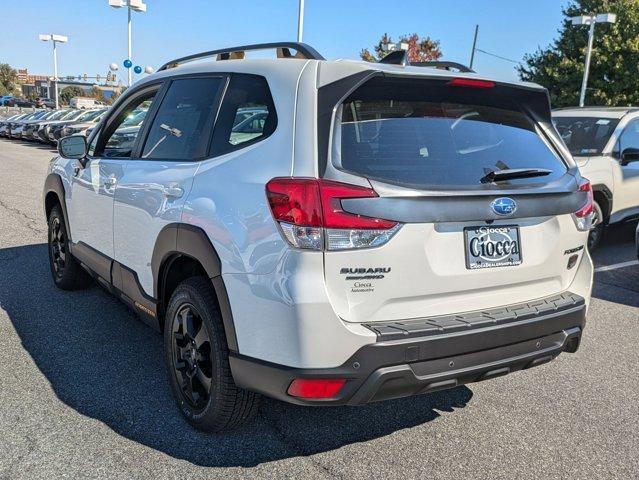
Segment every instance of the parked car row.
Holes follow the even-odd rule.
[[[15,107],[27,107],[44,106],[42,105],[37,105],[35,102],[23,97],[18,97],[10,95],[0,96],[0,106]]]
[[[62,137],[73,134],[81,134],[86,135],[87,131],[97,124],[107,110],[105,107],[100,109],[81,110],[71,109],[41,110],[31,113],[17,114],[0,122],[0,136],[16,139],[35,141],[54,144]]]

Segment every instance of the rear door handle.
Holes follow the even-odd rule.
[[[167,185],[163,187],[162,191],[164,196],[170,198],[178,198],[182,197],[183,193],[183,189],[176,185]]]
[[[106,179],[104,183],[104,187],[108,189],[109,188],[114,188],[117,183],[117,179],[114,177],[110,177]]]

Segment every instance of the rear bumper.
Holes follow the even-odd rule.
[[[500,323],[497,319],[489,325],[483,324],[447,333],[413,336],[407,333],[403,338],[379,336],[377,342],[360,348],[349,360],[339,367],[324,369],[298,369],[266,362],[239,355],[232,355],[230,359],[232,372],[237,385],[283,401],[305,405],[359,405],[376,401],[427,393],[500,376],[546,363],[565,351],[574,352],[578,349],[585,322],[586,306],[583,298],[570,293],[573,301],[535,315],[526,312],[522,317]],[[305,400],[289,396],[286,391],[295,378],[346,378],[347,382],[337,397],[326,400]]]

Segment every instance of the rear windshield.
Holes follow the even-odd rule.
[[[553,117],[553,123],[573,156],[587,156],[600,155],[608,142],[620,120],[615,118],[593,117],[562,117]]]
[[[541,182],[545,183],[566,173],[566,166],[549,144],[538,132],[534,121],[511,99],[495,99],[490,90],[453,87],[417,82],[394,84],[380,82],[376,85],[373,80],[350,95],[339,109],[334,130],[332,157],[336,167],[368,178],[401,185],[419,187],[452,187],[481,185],[481,179],[490,172],[505,169],[538,168],[551,170],[552,174],[542,177],[510,180],[502,183],[528,185]]]

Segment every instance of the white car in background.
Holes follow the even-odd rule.
[[[577,163],[582,175],[590,180],[595,198],[593,225],[589,238],[589,246],[592,250],[599,244],[606,226],[639,218],[639,108],[623,107],[618,108],[604,107],[588,107],[586,108],[567,108],[553,111],[553,122]]]

